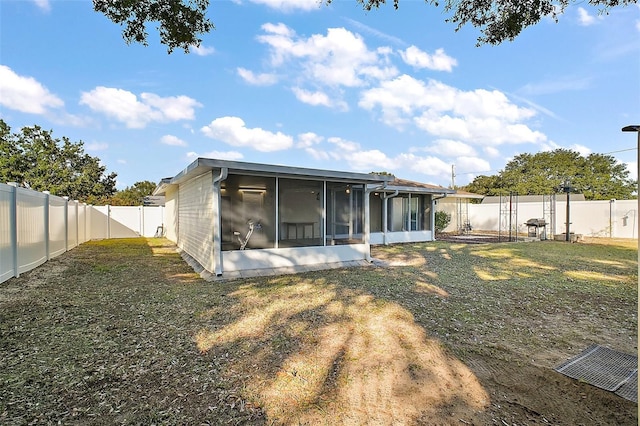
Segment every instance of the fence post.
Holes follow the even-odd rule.
[[[107,204],[107,239],[110,239],[111,237],[111,231],[110,227],[111,221],[111,206]]]
[[[69,229],[68,218],[68,211],[69,197],[67,196],[63,196],[65,197],[61,197],[65,200],[64,213],[65,233],[65,252],[69,250],[68,245],[68,233]]]
[[[45,195],[45,203],[46,203],[44,211],[44,221],[45,247],[46,257],[47,261],[50,260],[50,191],[42,191]]]
[[[18,216],[17,211],[17,192],[18,184],[15,182],[8,182],[7,184],[12,187],[9,216],[10,237],[13,255],[13,277],[19,277],[18,260],[18,243],[17,220]]]

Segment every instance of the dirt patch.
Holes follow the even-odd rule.
[[[386,266],[341,269],[219,283],[206,283],[184,263],[171,243],[163,239],[129,239],[87,243],[22,276],[0,284],[0,424],[13,425],[37,423],[89,424],[271,424],[422,425],[637,424],[637,405],[613,394],[553,372],[553,367],[595,342],[628,353],[637,353],[637,249],[618,245],[543,243],[535,244],[467,244],[443,242],[375,247],[372,254]]]

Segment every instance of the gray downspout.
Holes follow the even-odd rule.
[[[226,179],[228,175],[228,168],[225,167],[220,169],[220,175],[213,178],[212,185],[213,183],[213,206],[212,206],[214,215],[213,230],[213,251],[212,255],[214,256],[214,272],[216,276],[221,276],[223,273],[223,258],[221,238],[221,185],[220,183]]]

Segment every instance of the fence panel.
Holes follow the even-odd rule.
[[[48,195],[42,193],[23,188],[16,188],[17,208],[17,215],[16,222],[17,226],[18,264],[18,274],[25,272],[42,264],[47,260],[46,243],[47,238],[45,222],[45,211],[48,207],[47,203]]]
[[[138,206],[119,206],[110,208],[109,225],[109,238],[133,238],[141,236],[141,208]]]
[[[164,207],[156,206],[113,206],[91,206],[64,198],[6,184],[0,184],[0,283],[36,267],[53,258],[91,239],[122,238],[144,236],[153,238],[158,228],[164,224]]]
[[[66,201],[64,198],[51,195],[49,197],[49,258],[53,258],[58,256],[66,251]]]
[[[16,260],[15,232],[15,204],[14,193],[16,188],[5,184],[0,184],[0,277],[0,283],[5,281],[17,274],[15,262]]]
[[[67,250],[77,247],[78,243],[78,201],[68,201],[67,208]]]

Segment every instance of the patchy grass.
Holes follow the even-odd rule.
[[[132,239],[89,242],[16,279],[0,284],[0,424],[321,424],[637,424],[637,405],[604,391],[556,374],[551,368],[594,342],[630,353],[637,353],[637,246],[551,242],[467,245],[439,242],[374,248],[373,255],[395,266],[346,269],[218,283],[203,282],[176,254],[173,245],[164,239]]]

